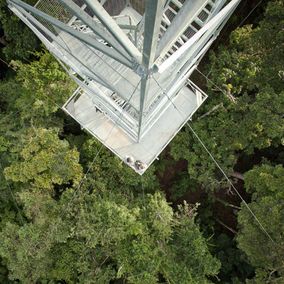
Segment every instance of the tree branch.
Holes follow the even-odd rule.
[[[210,110],[198,118],[198,120],[203,118],[209,115],[218,109],[218,108],[223,107],[223,103],[221,103],[215,106]]]
[[[233,172],[231,175],[231,176],[243,181],[244,181],[244,177],[243,174],[242,174],[238,172]]]
[[[5,47],[7,45],[7,41],[6,41],[4,36],[3,36],[1,37],[0,38],[0,44],[4,45]]]
[[[216,221],[230,231],[234,234],[238,234],[237,233],[236,231],[225,224],[220,220],[218,219],[216,219]]]

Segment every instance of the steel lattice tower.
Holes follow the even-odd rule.
[[[74,118],[80,125],[104,144],[141,175],[206,99],[207,95],[191,81],[189,77],[213,42],[241,0],[210,0],[149,0],[143,1],[131,0],[40,0],[34,7],[21,0],[8,0],[9,8],[28,25],[50,51],[63,65],[79,86],[63,107],[64,111]]]

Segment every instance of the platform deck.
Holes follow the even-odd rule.
[[[196,101],[196,96],[189,88],[184,87],[175,98],[173,102],[164,113],[139,143],[134,141],[119,127],[102,113],[97,110],[89,96],[84,93],[75,101],[76,94],[67,102],[63,108],[67,113],[80,123],[82,127],[99,140],[126,163],[127,157],[132,157],[134,161],[140,160],[144,165],[144,169],[139,170],[133,165],[127,164],[140,174],[143,174],[173,138],[180,129],[191,117],[198,107]],[[173,106],[175,105],[179,111]]]

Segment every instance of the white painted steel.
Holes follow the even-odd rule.
[[[203,5],[200,0],[188,0],[180,9],[177,14],[172,21],[160,40],[157,49],[156,53],[156,57],[163,57],[167,53],[182,34],[183,34],[187,27],[189,22],[193,19],[197,17],[200,12],[204,7],[206,5],[206,1],[203,1]]]
[[[192,47],[197,40],[209,29],[215,27],[217,28],[225,19],[227,17],[231,10],[235,9],[235,8],[239,3],[242,0],[232,0],[229,4],[222,9],[218,14],[207,23],[196,33],[181,47],[159,66],[158,65],[159,71],[161,74],[163,72],[168,68],[180,57],[188,50]]]
[[[7,0],[11,10],[27,24],[59,61],[70,68],[66,70],[79,87],[62,108],[70,115],[87,131],[98,139],[125,162],[127,157],[131,157],[135,160],[139,160],[146,166],[141,170],[129,165],[141,175],[146,170],[180,129],[202,104],[207,96],[188,78],[212,43],[240,0],[233,0],[220,11],[226,0],[184,0],[149,0],[146,4],[146,13],[142,16],[130,6],[126,6],[119,15],[111,17],[101,5],[105,1],[87,0],[77,5],[73,0],[53,0],[49,3],[57,3],[54,8],[48,5],[49,0],[38,1],[37,7],[45,7],[40,11],[19,0]],[[65,6],[68,17],[64,17],[57,13]],[[178,111],[172,106],[172,100],[179,109]],[[185,113],[182,118],[179,113]],[[50,15],[43,14],[50,11]]]
[[[142,55],[140,52],[127,36],[121,29],[117,24],[115,20],[111,17],[97,0],[85,0],[86,2],[93,11],[99,20],[100,20],[113,36],[126,51],[134,58],[135,58],[138,63],[142,63]]]
[[[81,124],[84,128],[86,130],[98,139],[125,162],[126,157],[132,157],[136,160],[142,161],[146,166],[143,170],[137,170],[134,166],[133,169],[140,174],[143,174],[173,138],[180,129],[192,116],[194,112],[198,109],[198,105],[195,93],[185,86],[173,100],[176,105],[185,116],[181,117],[180,113],[174,108],[172,104],[168,105],[167,111],[163,113],[146,135],[137,143],[126,135],[123,130],[119,127],[111,120],[104,116],[99,112],[97,112],[91,101],[84,92],[76,102],[71,103],[76,94],[72,98],[63,108],[66,112]],[[112,129],[112,135],[108,135]],[[207,98],[203,97],[203,101]]]

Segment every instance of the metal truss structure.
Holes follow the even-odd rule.
[[[206,99],[207,95],[191,81],[189,77],[213,42],[241,0],[210,0],[96,0],[40,0],[34,7],[22,0],[7,0],[9,7],[39,38],[53,55],[63,64],[70,75],[78,83],[78,88],[63,107],[66,112],[130,166],[140,174],[144,172],[181,128]]]

